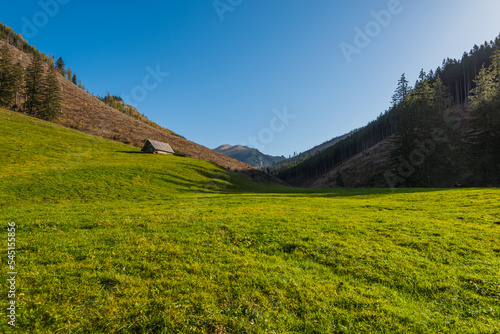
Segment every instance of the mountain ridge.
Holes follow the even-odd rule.
[[[280,157],[276,156],[267,155],[261,152],[257,149],[248,147],[249,146],[224,144],[214,149],[215,151],[250,165],[256,168],[261,169],[271,167],[275,163],[285,159],[284,155]]]

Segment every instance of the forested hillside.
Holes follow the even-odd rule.
[[[450,186],[455,184],[484,186],[499,184],[499,133],[498,129],[500,110],[498,103],[500,86],[498,72],[500,36],[495,41],[487,42],[479,47],[475,46],[459,60],[447,58],[440,67],[427,73],[423,69],[415,85],[411,87],[404,74],[400,79],[390,108],[366,126],[335,145],[325,149],[312,156],[274,170],[274,175],[294,185],[304,185],[323,175],[345,161],[384,140],[390,140],[392,144],[388,163],[391,167],[386,172],[371,176],[380,184],[381,179],[388,187],[409,186]]]

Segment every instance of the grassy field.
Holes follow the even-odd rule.
[[[3,286],[1,330],[7,333],[401,333],[500,333],[500,191],[496,189],[309,190],[256,185],[211,163],[185,158],[139,154],[135,148],[89,136],[14,113],[0,110],[0,220],[3,229],[0,250],[2,265],[0,276]],[[16,222],[16,330],[7,325],[7,228],[9,222]]]

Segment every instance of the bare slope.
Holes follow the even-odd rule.
[[[391,168],[388,159],[389,153],[392,147],[389,139],[386,139],[372,147],[358,154],[319,177],[307,181],[304,186],[308,187],[319,188],[339,187],[341,186],[351,188],[376,187],[382,188],[388,186],[383,174]]]

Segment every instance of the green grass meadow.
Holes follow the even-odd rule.
[[[139,149],[81,133],[9,111],[0,110],[0,220],[2,228],[0,247],[2,293],[0,331],[7,333],[420,333],[500,333],[500,191],[496,189],[329,189],[317,190],[258,185],[211,163],[187,158],[141,154]],[[16,222],[16,328],[7,324],[8,286],[7,228],[9,222]]]

